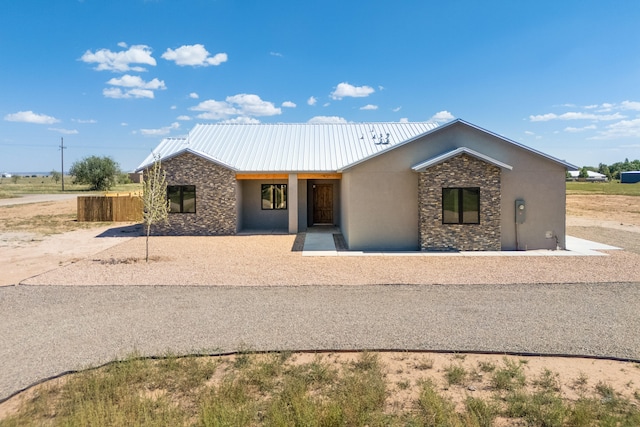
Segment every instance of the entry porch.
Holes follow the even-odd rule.
[[[250,231],[280,233],[284,232],[292,234],[303,232],[315,225],[340,227],[340,209],[341,173],[301,173],[257,174],[236,174],[238,205],[238,232],[244,233]]]

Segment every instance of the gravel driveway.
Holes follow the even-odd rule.
[[[67,371],[94,366],[137,352],[143,355],[210,353],[243,349],[266,350],[390,349],[511,352],[585,355],[640,359],[640,251],[610,251],[608,256],[584,257],[330,257],[302,257],[295,235],[192,238],[157,237],[151,240],[152,263],[144,263],[144,238],[127,238],[109,249],[22,281],[20,286],[0,287],[0,401],[34,383]],[[630,237],[635,242],[639,233],[619,233],[609,245]]]
[[[176,353],[231,351],[242,349],[264,350],[389,349],[421,349],[430,350],[562,353],[640,359],[640,282],[556,285],[417,285],[243,287],[109,286],[17,286],[0,288],[0,366],[0,400],[42,379],[68,371],[103,363],[136,351],[144,355]]]

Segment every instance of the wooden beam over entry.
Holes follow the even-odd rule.
[[[239,173],[235,175],[237,180],[288,180],[289,174],[284,173],[270,174],[261,173],[253,174],[247,174]]]
[[[239,173],[235,175],[237,180],[288,180],[290,174],[284,173]],[[341,179],[342,175],[341,173],[302,173],[297,175],[297,179]]]
[[[341,179],[342,175],[341,173],[300,173],[302,174],[298,174],[298,179]]]

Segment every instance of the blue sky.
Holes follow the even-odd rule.
[[[640,158],[640,2],[635,0],[491,1],[416,1],[160,0],[0,0],[0,172],[60,170],[60,137],[65,138],[65,168],[88,155],[111,156],[125,170],[133,170],[164,137],[185,135],[197,123],[230,122],[401,121],[447,121],[457,117],[579,166]]]

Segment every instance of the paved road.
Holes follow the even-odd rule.
[[[0,288],[0,400],[40,380],[67,371],[99,364],[137,351],[144,355],[162,355],[169,351],[179,354],[198,352],[234,351],[243,348],[259,350],[388,349],[562,353],[640,359],[640,284],[612,284],[524,285],[485,285],[262,287],[119,287],[17,286]]]
[[[54,201],[59,201],[73,199],[77,198],[78,194],[28,194],[20,197],[5,199],[0,199],[0,206],[5,206],[21,204],[36,203]]]

